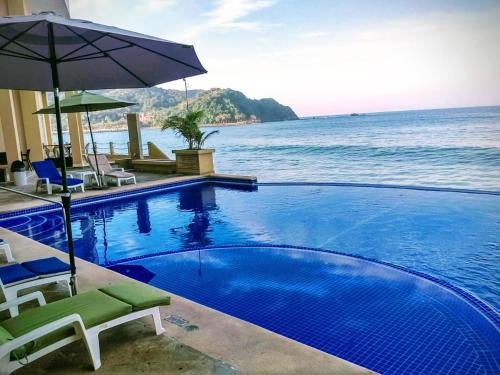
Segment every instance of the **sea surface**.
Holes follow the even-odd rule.
[[[488,107],[373,113],[356,116],[335,116],[239,126],[203,128],[203,131],[220,130],[217,134],[208,140],[205,147],[216,148],[215,161],[217,172],[257,176],[260,182],[304,181],[313,182],[352,182],[451,187],[500,191],[500,106]],[[184,147],[182,140],[169,131],[163,132],[159,129],[144,128],[142,132],[143,143],[152,141],[171,156],[171,150]],[[117,152],[125,150],[128,135],[126,131],[95,133],[100,151],[105,151],[109,141],[116,142]],[[91,136],[85,135],[87,142]]]

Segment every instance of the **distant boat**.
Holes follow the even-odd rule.
[[[350,116],[359,116],[359,114],[357,113],[351,113]]]

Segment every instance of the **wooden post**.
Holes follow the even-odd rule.
[[[109,143],[109,149],[110,155],[114,155],[115,153],[114,149],[114,145],[112,141],[110,142]]]

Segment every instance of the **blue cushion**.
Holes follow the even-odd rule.
[[[33,273],[40,276],[65,272],[70,272],[70,265],[66,263],[55,257],[50,257],[48,258],[39,259],[22,263],[22,266]]]
[[[5,285],[24,280],[37,278],[38,275],[30,271],[19,264],[12,264],[0,268],[0,278],[3,284]]]
[[[83,183],[83,180],[74,178],[67,178],[67,182],[68,186],[70,186],[79,185]],[[61,179],[61,183],[62,185],[62,181]]]

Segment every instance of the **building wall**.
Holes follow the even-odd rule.
[[[49,117],[41,115],[33,115],[32,113],[46,105],[45,93],[37,92],[10,90],[0,90],[0,152],[6,152],[9,164],[21,157],[20,153],[31,149],[31,161],[45,159],[42,145],[52,143],[51,134],[52,130],[50,126]],[[0,0],[0,16],[13,15],[29,15],[47,11],[51,11],[60,16],[69,17],[69,9],[67,1],[63,0]],[[82,150],[74,150],[80,154]],[[84,136],[77,134],[79,138]]]

